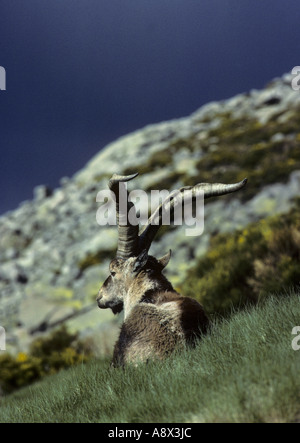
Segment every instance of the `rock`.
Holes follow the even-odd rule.
[[[41,185],[34,188],[34,198],[36,201],[40,201],[51,196],[53,192],[49,187],[44,185]]]

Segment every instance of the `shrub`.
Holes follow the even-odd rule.
[[[28,353],[21,352],[16,356],[6,354],[0,357],[0,388],[5,393],[9,393],[21,387],[29,384],[40,379],[49,374],[53,374],[64,368],[68,368],[77,364],[85,362],[91,357],[90,353],[86,350],[83,343],[78,340],[77,334],[70,334],[67,330],[65,325],[52,333],[47,337],[40,337],[33,342]]]
[[[205,257],[200,259],[195,266],[188,274],[185,282],[182,286],[181,290],[185,295],[195,297],[201,302],[209,313],[220,313],[224,315],[231,310],[232,306],[239,307],[254,303],[271,292],[279,292],[288,287],[295,287],[300,285],[300,203],[288,214],[268,218],[258,223],[249,225],[246,229],[238,231],[232,234],[221,234],[212,238],[210,249]]]
[[[278,115],[263,125],[255,119],[234,117],[228,112],[219,115],[221,122],[219,126],[209,131],[206,138],[201,141],[197,140],[197,133],[194,141],[189,140],[189,146],[193,146],[193,150],[202,150],[203,154],[196,165],[198,172],[194,177],[186,176],[183,180],[184,185],[200,182],[216,182],[233,183],[248,177],[251,186],[244,189],[240,198],[247,200],[251,198],[265,185],[280,182],[286,182],[292,172],[300,168],[300,139],[299,135],[300,109],[295,109],[288,120],[284,122],[278,121]],[[275,141],[272,137],[278,133],[291,137],[283,137],[281,141]],[[210,142],[213,139],[217,140],[213,143],[213,150]],[[181,144],[184,145],[184,138]],[[231,198],[231,195],[224,198]]]

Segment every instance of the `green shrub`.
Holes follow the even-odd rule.
[[[198,174],[193,177],[189,177],[184,180],[185,185],[198,182],[217,182],[232,183],[240,181],[247,177],[251,186],[246,187],[241,196],[244,201],[253,197],[264,185],[280,182],[287,182],[291,172],[300,168],[300,141],[298,136],[296,139],[281,142],[261,141],[254,144],[234,141],[228,144],[224,140],[220,140],[220,144],[216,150],[212,152],[207,152],[197,165]]]
[[[211,246],[206,256],[198,261],[196,265],[188,274],[181,290],[185,295],[197,298],[204,306],[209,313],[217,313],[226,314],[232,306],[239,307],[254,303],[271,292],[279,292],[288,287],[297,287],[300,283],[300,205],[298,204],[289,214],[268,218],[232,234],[224,234],[215,236],[211,241]]]
[[[68,368],[77,364],[85,362],[91,357],[90,352],[86,350],[82,342],[78,340],[77,334],[70,334],[64,326],[52,332],[48,338],[40,337],[33,342],[28,353],[21,352],[16,356],[6,354],[0,357],[0,388],[5,393],[9,393],[21,387],[29,384],[40,379],[49,374],[53,374],[62,369]]]
[[[252,198],[264,185],[279,182],[286,182],[293,171],[300,169],[300,136],[299,132],[300,118],[300,109],[295,109],[286,123],[278,121],[279,114],[263,125],[257,120],[246,118],[237,118],[228,113],[220,114],[221,124],[216,128],[209,131],[206,138],[200,142],[195,133],[194,140],[181,140],[181,147],[186,144],[194,150],[201,150],[204,154],[199,160],[196,166],[198,173],[192,177],[189,175],[183,178],[184,185],[200,182],[219,182],[230,183],[237,182],[248,176],[250,184],[240,196],[244,201]],[[292,136],[281,141],[273,141],[272,137],[278,133]],[[213,137],[217,141],[213,142],[213,150],[210,141]],[[224,198],[230,199],[231,195]]]

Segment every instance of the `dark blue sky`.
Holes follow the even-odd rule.
[[[300,4],[298,0],[0,0],[0,66],[5,67],[7,74],[7,91],[0,91],[0,147],[1,151],[0,174],[0,213],[14,208],[22,201],[32,197],[32,188],[40,183],[56,187],[61,176],[71,176],[105,145],[120,136],[151,123],[188,115],[208,101],[223,99],[252,88],[262,88],[271,78],[281,75],[300,63]]]

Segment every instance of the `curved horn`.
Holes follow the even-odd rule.
[[[138,173],[127,176],[123,176],[114,174],[110,180],[108,185],[110,190],[114,193],[116,200],[116,207],[118,231],[118,244],[116,258],[126,259],[133,256],[137,256],[139,251],[138,247],[139,243],[138,235],[139,231],[139,226],[133,226],[129,224],[128,217],[129,210],[130,211],[135,214],[135,208],[133,203],[128,201],[128,193],[126,183],[136,177]]]
[[[163,210],[170,211],[170,220],[172,220],[174,216],[174,212],[177,205],[182,205],[183,201],[182,194],[186,197],[190,198],[193,202],[197,197],[197,196],[203,193],[204,199],[227,194],[240,190],[247,184],[247,178],[237,184],[226,184],[214,183],[216,184],[201,183],[194,186],[182,187],[177,191],[173,191],[163,203],[156,209],[141,232],[139,239],[139,251],[144,249],[149,250],[154,239],[159,229],[162,225],[163,217]],[[187,191],[189,195],[183,194]]]
[[[223,184],[217,183],[213,184],[203,183],[198,184],[193,187],[189,187],[181,188],[180,191],[181,192],[184,190],[193,190],[193,193],[197,194],[197,191],[201,191],[204,192],[204,199],[210,198],[211,197],[220,196],[231,193],[235,192],[243,188],[246,184],[248,180],[246,178],[240,182],[233,184]]]

